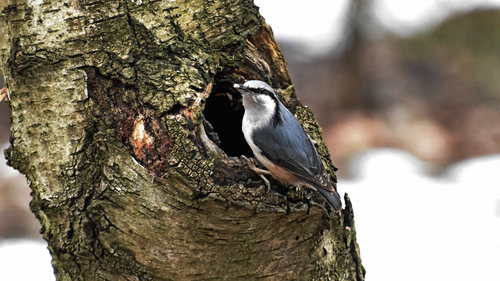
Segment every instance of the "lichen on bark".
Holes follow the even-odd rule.
[[[238,98],[231,86],[233,82],[245,79],[260,79],[269,82],[282,93],[285,103],[295,112],[317,144],[326,166],[334,178],[334,169],[322,140],[320,130],[309,109],[301,105],[295,97],[285,62],[269,28],[252,2],[247,0],[135,1],[116,0],[32,1],[11,0],[0,17],[1,32],[8,35],[8,40],[0,46],[0,62],[11,92],[12,124],[12,147],[9,151],[9,163],[28,177],[33,193],[32,209],[42,224],[42,235],[48,241],[57,280],[363,280],[363,271],[352,225],[341,214],[327,212],[320,206],[322,202],[305,191],[294,191],[273,181],[273,190],[268,192],[240,158],[227,156],[212,127],[224,128],[224,124],[212,124],[204,117],[208,97],[222,95],[234,100]],[[235,112],[226,112],[228,118],[236,118]],[[241,137],[241,131],[234,130],[235,137]]]

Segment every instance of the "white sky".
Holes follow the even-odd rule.
[[[335,42],[339,36],[342,29],[338,26],[348,6],[349,0],[310,0],[306,2],[303,0],[254,0],[255,4],[260,7],[260,12],[265,18],[267,23],[271,25],[276,36],[285,39],[303,41],[309,45],[314,46],[314,49],[321,50],[327,49],[331,44],[331,42]]]
[[[377,0],[374,9],[376,17],[380,20],[385,27],[392,31],[403,34],[424,28],[426,24],[434,24],[441,21],[454,12],[464,11],[480,7],[491,6],[496,7],[500,6],[500,0],[430,0],[426,1],[404,0]]]
[[[302,0],[254,0],[260,8],[261,13],[272,27],[277,37],[284,39],[298,40],[307,45],[306,53],[316,53],[325,51],[331,46],[336,43],[343,28],[342,20],[350,0],[310,0],[306,2]],[[452,12],[466,10],[488,5],[493,6],[500,6],[500,0],[373,0],[374,6],[374,18],[380,21],[384,27],[393,32],[403,35],[420,30],[430,25],[437,24]]]

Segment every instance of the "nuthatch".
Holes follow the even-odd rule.
[[[242,94],[245,111],[242,124],[242,128],[245,138],[256,158],[268,171],[260,169],[253,169],[259,173],[269,173],[282,183],[307,187],[317,191],[324,197],[330,206],[337,210],[342,207],[340,197],[335,188],[331,183],[318,154],[311,140],[292,113],[281,103],[272,87],[262,81],[256,80],[250,80],[242,84],[233,84],[235,88]]]

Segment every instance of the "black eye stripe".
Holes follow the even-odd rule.
[[[261,94],[264,94],[269,96],[273,98],[275,97],[274,93],[269,91],[269,90],[261,88],[251,88],[250,90],[253,92]]]

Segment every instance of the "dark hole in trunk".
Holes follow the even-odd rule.
[[[216,82],[209,97],[206,102],[204,113],[206,119],[212,126],[219,140],[213,139],[211,140],[219,144],[221,149],[229,156],[235,157],[243,155],[253,158],[253,154],[242,133],[242,121],[244,110],[241,94],[233,88],[233,83],[224,81],[225,82]],[[209,134],[210,139],[214,137]]]

